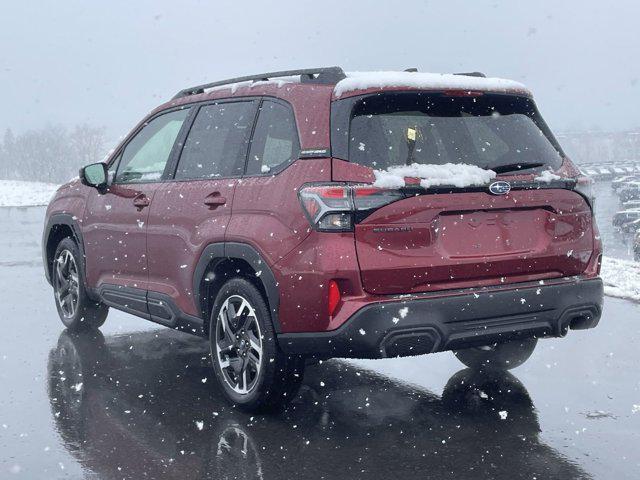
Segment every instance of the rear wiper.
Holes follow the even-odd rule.
[[[530,169],[540,167],[546,165],[543,163],[537,163],[533,162],[529,163],[525,162],[515,163],[503,165],[492,167],[484,167],[491,170],[492,170],[498,174],[503,173],[522,170]]]

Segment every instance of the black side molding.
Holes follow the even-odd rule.
[[[57,213],[51,215],[47,222],[43,231],[42,241],[41,245],[43,262],[45,269],[45,276],[49,284],[52,284],[50,267],[53,259],[48,257],[47,247],[50,236],[54,228],[58,225],[64,225],[70,227],[81,254],[81,268],[86,272],[84,243],[80,227],[72,214],[62,213]]]
[[[170,296],[155,292],[148,292],[142,289],[109,284],[102,284],[97,291],[100,300],[111,307],[160,324],[164,326],[200,336],[206,336],[203,327],[203,319],[184,313],[174,302]]]

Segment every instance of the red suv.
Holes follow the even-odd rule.
[[[540,337],[565,335],[569,329],[594,328],[600,317],[604,289],[600,278],[601,244],[593,215],[589,183],[567,158],[540,115],[529,91],[519,83],[485,77],[481,73],[427,74],[413,71],[346,74],[338,67],[270,73],[206,84],[183,90],[144,119],[105,161],[82,168],[79,179],[62,186],[48,207],[43,244],[45,272],[54,289],[58,312],[66,328],[99,327],[111,306],[172,328],[210,338],[212,362],[221,387],[233,403],[251,410],[279,406],[296,394],[307,358],[409,356],[451,349],[469,367],[513,368],[528,359]]]

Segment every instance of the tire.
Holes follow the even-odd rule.
[[[528,338],[526,339],[518,340],[486,346],[469,348],[460,350],[455,350],[454,354],[463,364],[472,369],[478,370],[483,369],[510,370],[521,365],[530,357],[534,350],[537,343],[537,338]]]
[[[234,278],[225,283],[220,290],[213,305],[209,327],[209,335],[212,361],[217,380],[227,398],[241,409],[253,412],[276,410],[282,407],[295,397],[302,380],[305,366],[303,357],[286,355],[278,347],[269,309],[265,300],[257,288],[245,278]]]
[[[71,238],[65,238],[58,244],[53,261],[52,276],[52,282],[54,289],[54,298],[57,310],[62,322],[69,331],[79,331],[98,328],[104,324],[108,313],[108,306],[89,298],[86,291],[84,273],[80,259],[82,258],[77,245]]]

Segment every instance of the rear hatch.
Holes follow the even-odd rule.
[[[572,184],[546,171],[557,171],[563,163],[563,153],[541,118],[532,99],[524,96],[475,92],[392,92],[351,98],[334,102],[332,122],[335,127],[332,142],[334,156],[348,161],[334,160],[333,180],[347,182],[365,178],[375,172],[376,183],[390,203],[374,208],[359,207],[354,228],[357,254],[365,291],[377,294],[399,294],[546,279],[576,275],[585,271],[595,248],[591,206],[582,195],[565,187]],[[451,170],[451,178],[403,178],[404,187],[389,172],[421,172],[424,165],[440,165]],[[496,181],[508,180],[512,190],[490,192],[486,178],[482,183],[467,174],[470,168],[497,171]],[[459,170],[449,164],[465,164]]]

